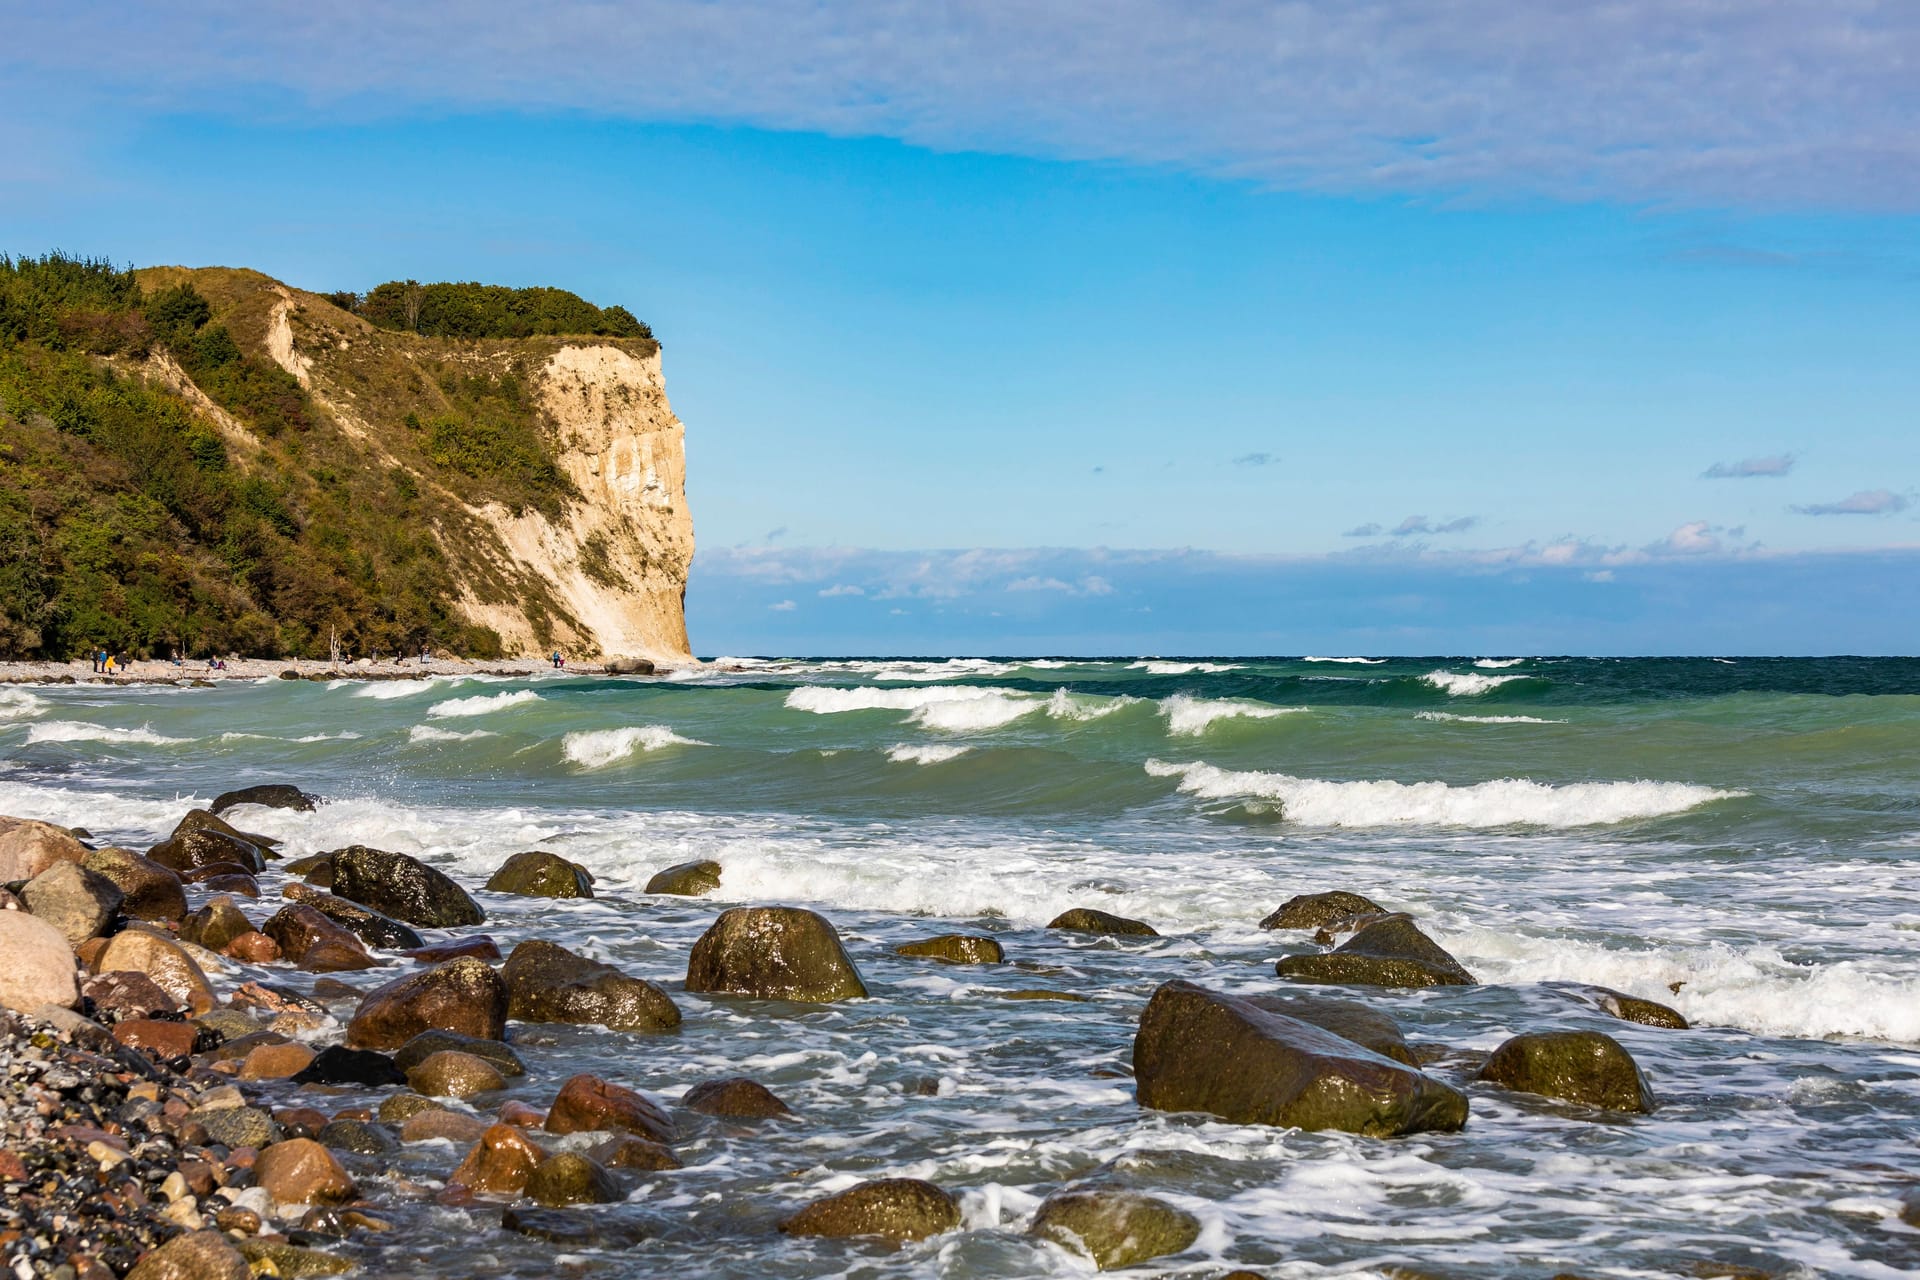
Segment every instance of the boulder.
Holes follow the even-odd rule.
[[[577,1132],[612,1131],[633,1133],[663,1143],[670,1143],[675,1136],[673,1122],[663,1110],[640,1093],[589,1074],[578,1074],[566,1081],[549,1109],[545,1127],[547,1131],[559,1135]]]
[[[1371,913],[1383,913],[1387,910],[1363,895],[1345,891],[1331,891],[1292,897],[1259,923],[1262,929],[1317,929],[1352,916]]]
[[[217,952],[222,951],[235,939],[244,934],[255,931],[254,925],[229,896],[217,895],[186,917],[181,923],[180,936],[184,939]]]
[[[310,907],[351,933],[367,946],[391,950],[406,951],[423,947],[424,939],[409,926],[361,904],[303,883],[290,883],[282,888],[282,895],[291,902]]]
[[[203,1127],[210,1141],[234,1149],[245,1147],[262,1148],[273,1142],[280,1134],[268,1111],[254,1107],[231,1105],[219,1107],[203,1107],[193,1112],[193,1119]]]
[[[367,953],[357,937],[310,906],[294,903],[280,909],[261,926],[261,930],[279,946],[285,959],[312,972],[337,972],[362,970],[374,967],[377,962]]]
[[[400,1132],[401,1142],[410,1143],[443,1140],[462,1145],[472,1144],[490,1127],[487,1121],[475,1116],[442,1108],[433,1108],[415,1113],[402,1122]]]
[[[812,1202],[779,1223],[779,1231],[791,1235],[839,1238],[873,1236],[900,1242],[920,1240],[959,1228],[961,1219],[957,1202],[949,1193],[934,1184],[917,1179],[891,1178],[862,1183],[836,1194]]]
[[[501,1041],[465,1035],[438,1029],[421,1032],[402,1045],[394,1055],[393,1062],[403,1072],[409,1071],[432,1055],[443,1051],[452,1050],[481,1058],[489,1063],[504,1076],[517,1077],[527,1073],[524,1064],[515,1051]]]
[[[709,860],[699,860],[678,864],[656,873],[651,877],[643,892],[650,894],[699,897],[717,890],[721,884],[722,870],[720,863]]]
[[[290,1139],[269,1146],[259,1152],[253,1167],[255,1184],[264,1188],[279,1202],[285,1204],[340,1203],[353,1199],[356,1193],[354,1181],[325,1146],[313,1139]]]
[[[494,1124],[484,1132],[449,1178],[449,1182],[483,1194],[520,1195],[525,1188],[532,1173],[546,1158],[546,1153],[517,1128],[506,1124]]]
[[[288,863],[284,869],[288,875],[301,877],[307,884],[321,888],[330,888],[333,877],[333,854],[329,852],[307,856]]]
[[[484,885],[488,891],[520,895],[553,898],[593,898],[592,877],[585,868],[553,853],[542,851],[529,851],[512,855]]]
[[[533,1169],[524,1186],[524,1196],[548,1208],[584,1203],[597,1204],[613,1203],[623,1199],[618,1186],[609,1172],[590,1158],[577,1152],[563,1152],[545,1158]]]
[[[822,1003],[868,996],[868,991],[832,924],[813,911],[790,907],[742,907],[725,910],[693,946],[685,985],[689,991]]]
[[[370,907],[396,920],[421,927],[448,928],[479,925],[485,916],[468,894],[446,875],[411,856],[354,845],[332,853],[333,882],[331,888],[336,895]]]
[[[195,808],[191,810],[177,823],[172,835],[177,836],[192,830],[213,830],[253,845],[271,854],[271,850],[281,842],[276,838],[240,830],[208,810]]]
[[[654,675],[656,669],[655,664],[648,659],[635,657],[617,657],[606,660],[602,669],[606,674],[627,675]]]
[[[747,1077],[732,1077],[724,1079],[705,1081],[692,1086],[682,1098],[682,1104],[689,1109],[702,1114],[731,1118],[760,1119],[792,1115],[790,1109],[766,1087]]]
[[[1201,1225],[1193,1215],[1158,1198],[1127,1190],[1103,1189],[1062,1191],[1048,1197],[1037,1210],[1029,1233],[1091,1256],[1099,1270],[1112,1270],[1185,1251],[1197,1241]]]
[[[176,873],[131,850],[109,847],[89,852],[83,864],[86,869],[102,875],[122,891],[124,898],[121,909],[128,917],[147,921],[180,920],[187,914],[187,902],[182,881]]]
[[[379,1087],[406,1083],[407,1076],[391,1057],[371,1050],[351,1049],[335,1045],[322,1049],[316,1057],[293,1077],[294,1083],[305,1084],[336,1085],[346,1084]]]
[[[263,964],[280,961],[283,957],[279,945],[266,935],[257,931],[250,931],[232,938],[221,950],[222,955],[250,964]]]
[[[1257,995],[1244,997],[1249,1003],[1269,1012],[1281,1014],[1318,1027],[1407,1066],[1421,1066],[1394,1019],[1360,1002],[1309,995]]]
[[[295,1041],[279,1044],[262,1044],[250,1051],[242,1063],[238,1076],[241,1081],[277,1080],[294,1078],[309,1067],[318,1056],[314,1047]]]
[[[221,793],[209,807],[211,813],[217,815],[237,806],[249,804],[298,811],[314,811],[319,798],[288,784],[261,784]]]
[[[397,1048],[424,1030],[440,1029],[497,1041],[504,1036],[507,1004],[506,985],[497,972],[477,959],[459,959],[391,981],[366,995],[348,1025],[346,1039],[349,1047],[385,1049]]]
[[[83,863],[90,850],[66,829],[36,820],[0,816],[0,884],[32,880],[58,862]]]
[[[283,1280],[311,1280],[315,1277],[337,1275],[351,1270],[353,1264],[347,1260],[316,1249],[302,1247],[274,1240],[242,1239],[235,1242],[236,1247],[254,1270],[254,1275],[279,1277]]]
[[[247,1260],[222,1231],[200,1230],[175,1236],[144,1256],[127,1274],[127,1280],[250,1280],[251,1272]]]
[[[1648,1026],[1686,1030],[1690,1024],[1681,1013],[1663,1004],[1600,986],[1575,983],[1553,983],[1548,985],[1564,991],[1576,999],[1617,1019]]]
[[[104,973],[87,978],[81,988],[81,993],[92,1005],[92,1016],[98,1021],[109,1023],[148,1017],[156,1013],[175,1014],[182,1008],[181,1003],[143,973],[121,971]]]
[[[408,1086],[423,1096],[464,1098],[505,1088],[505,1078],[493,1065],[481,1057],[456,1050],[441,1050],[426,1057],[407,1072]]]
[[[661,1171],[681,1168],[682,1164],[669,1148],[660,1143],[628,1134],[619,1134],[594,1145],[587,1150],[588,1155],[606,1168],[621,1168],[645,1171]]]
[[[894,948],[897,955],[930,958],[953,964],[977,964],[1000,963],[1005,959],[1004,949],[996,940],[985,937],[955,934],[947,934],[920,941],[902,944]]]
[[[1649,1086],[1629,1052],[1609,1035],[1589,1031],[1566,1031],[1518,1035],[1501,1044],[1489,1059],[1477,1077],[1512,1089],[1612,1111],[1650,1113],[1656,1105]]]
[[[1133,1061],[1139,1104],[1159,1111],[1208,1113],[1234,1123],[1255,1123],[1315,1130],[1343,1130],[1375,1137],[1463,1127],[1468,1103],[1462,1093],[1424,1074],[1306,1022],[1260,1008],[1247,1001],[1176,979],[1159,987],[1143,1012],[1134,1043]]]
[[[1154,937],[1159,935],[1153,927],[1143,922],[1088,908],[1075,908],[1058,915],[1048,924],[1046,928],[1105,935]]]
[[[627,1249],[655,1236],[655,1231],[650,1223],[641,1220],[612,1218],[606,1215],[569,1210],[509,1207],[502,1213],[501,1224],[503,1229],[567,1249],[589,1247],[607,1250]]]
[[[241,870],[252,872],[264,871],[265,859],[262,849],[250,842],[209,828],[181,832],[151,847],[146,853],[149,859],[183,875],[196,869],[221,864],[231,864]]]
[[[236,894],[252,899],[258,899],[260,895],[258,883],[252,875],[243,873],[211,876],[200,882],[203,888],[212,893]]]
[[[195,1028],[185,1022],[135,1018],[119,1022],[113,1029],[113,1038],[119,1043],[129,1048],[146,1051],[163,1060],[179,1059],[192,1053],[195,1037]]]
[[[105,973],[122,970],[144,974],[196,1016],[208,1012],[215,1004],[212,988],[203,970],[179,944],[143,928],[129,928],[110,940],[98,959],[96,971]]]
[[[1458,961],[1424,934],[1406,914],[1395,913],[1366,925],[1332,952],[1282,957],[1275,966],[1278,975],[1305,981],[1410,988],[1476,984],[1476,980]]]
[[[594,1024],[625,1031],[665,1031],[679,1026],[681,1012],[666,993],[652,983],[622,973],[614,967],[584,958],[554,943],[532,939],[515,947],[501,972],[509,993],[508,1017],[527,1022]]]
[[[489,935],[480,934],[410,949],[402,953],[414,962],[433,964],[456,958],[469,957],[491,962],[501,959],[501,953],[497,944]]]
[[[81,863],[61,861],[54,864],[28,882],[21,891],[21,897],[30,913],[55,927],[73,947],[102,933],[117,914],[124,899],[122,891],[103,875],[86,870]]]

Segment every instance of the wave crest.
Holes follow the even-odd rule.
[[[1529,678],[1524,675],[1486,676],[1477,674],[1452,672],[1443,669],[1431,672],[1418,678],[1423,682],[1452,696],[1481,696],[1506,683]]]
[[[1242,699],[1212,699],[1176,694],[1161,701],[1159,706],[1168,723],[1168,733],[1178,736],[1199,736],[1219,721],[1233,719],[1268,719],[1306,711],[1305,707],[1281,707]]]
[[[480,695],[454,699],[434,705],[427,710],[427,715],[436,718],[473,716],[493,713],[512,707],[541,701],[540,695],[530,690],[520,690],[492,695]]]
[[[97,742],[119,744],[160,745],[179,745],[190,743],[193,739],[167,736],[154,732],[149,725],[131,729],[67,721],[56,721],[29,726],[27,743],[56,742]]]
[[[587,769],[605,767],[636,753],[650,752],[674,745],[707,745],[678,734],[663,725],[643,725],[604,730],[580,731],[566,734],[562,742],[563,759]]]
[[[965,746],[949,744],[899,744],[887,749],[886,756],[890,762],[929,765],[950,761],[968,753],[970,749]]]

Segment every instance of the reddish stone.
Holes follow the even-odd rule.
[[[360,1106],[341,1109],[334,1114],[333,1119],[367,1123],[373,1121],[373,1113],[369,1108]]]
[[[541,1126],[546,1118],[546,1113],[518,1100],[509,1100],[502,1105],[499,1111],[499,1118],[502,1123],[522,1128],[535,1128]]]
[[[273,1112],[273,1118],[288,1137],[315,1137],[328,1122],[328,1117],[317,1109],[309,1107],[282,1108]]]
[[[656,1171],[682,1168],[681,1163],[669,1148],[659,1143],[628,1134],[622,1134],[595,1145],[587,1151],[588,1157],[608,1168],[624,1168],[645,1171]]]
[[[469,957],[489,961],[499,960],[502,953],[493,939],[486,934],[429,945],[401,953],[419,963],[434,964],[458,958]]]
[[[195,1035],[194,1028],[184,1023],[141,1018],[118,1023],[113,1030],[114,1039],[127,1047],[145,1050],[165,1060],[189,1055],[192,1051]]]
[[[318,1056],[312,1047],[298,1042],[288,1042],[281,1044],[261,1044],[248,1053],[239,1071],[240,1079],[251,1081],[287,1079],[305,1068]]]
[[[357,1191],[354,1182],[327,1148],[312,1139],[292,1139],[277,1143],[260,1152],[253,1163],[256,1184],[263,1187],[280,1203],[337,1203],[351,1200]]]
[[[434,1109],[417,1113],[403,1122],[399,1133],[403,1142],[411,1143],[445,1138],[456,1143],[473,1143],[490,1127],[483,1119],[469,1114],[440,1109]]]
[[[242,873],[214,876],[204,881],[204,887],[211,892],[236,894],[252,899],[258,899],[260,895],[258,883],[251,875]]]
[[[214,1165],[205,1160],[190,1158],[179,1161],[175,1167],[197,1197],[208,1195],[222,1182]]]
[[[19,1155],[10,1150],[0,1149],[0,1181],[9,1182],[25,1181],[27,1175],[27,1171]]]
[[[251,881],[247,868],[236,862],[220,861],[206,864],[202,866],[176,871],[184,883],[192,884],[209,882],[216,877],[229,876],[246,876]]]
[[[93,1003],[95,1016],[105,1021],[121,1021],[137,1018],[145,1018],[156,1012],[173,1012],[179,1009],[180,1003],[145,974],[131,971],[114,971],[89,978],[82,986],[82,994]]]
[[[279,961],[283,955],[280,946],[273,939],[257,931],[249,931],[231,939],[223,950],[223,954],[243,962],[260,964]]]
[[[451,1176],[450,1181],[483,1193],[517,1195],[524,1190],[529,1176],[547,1154],[513,1126],[497,1123],[486,1130]]]
[[[75,953],[85,969],[90,972],[97,972],[99,957],[106,947],[110,939],[103,937],[97,937],[86,940],[75,949]]]
[[[589,1074],[578,1074],[565,1082],[551,1106],[546,1122],[546,1129],[556,1134],[608,1130],[632,1132],[665,1143],[674,1138],[674,1124],[663,1110],[637,1092]]]

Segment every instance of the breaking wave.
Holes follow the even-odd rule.
[[[541,701],[540,695],[530,690],[520,690],[492,695],[483,695],[454,699],[434,705],[427,710],[428,716],[437,718],[474,716],[492,713],[512,707]]]
[[[928,765],[947,762],[965,754],[971,749],[965,746],[948,744],[899,744],[887,749],[886,756],[888,760],[897,763],[908,763],[920,765]]]
[[[1477,696],[1487,693],[1503,684],[1529,678],[1523,675],[1491,676],[1436,670],[1420,677],[1423,683],[1443,691],[1451,696]]]
[[[155,732],[148,725],[133,730],[78,722],[55,721],[29,726],[27,741],[30,744],[45,742],[96,742],[120,744],[157,745],[179,745],[189,743],[195,739],[166,736]]]
[[[1416,713],[1416,719],[1430,721],[1464,723],[1493,724],[1566,724],[1570,722],[1563,719],[1550,719],[1524,715],[1465,715],[1435,711],[1421,711]]]
[[[685,737],[662,725],[643,725],[604,730],[582,731],[565,734],[562,744],[563,759],[587,769],[605,767],[636,753],[650,752],[674,745],[707,745]]]
[[[1205,732],[1218,721],[1233,719],[1267,719],[1306,711],[1304,707],[1281,707],[1241,699],[1211,699],[1180,695],[1173,695],[1159,702],[1160,710],[1167,720],[1169,733],[1178,736],[1196,736]]]

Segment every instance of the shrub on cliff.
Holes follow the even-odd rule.
[[[363,297],[344,292],[329,295],[329,299],[380,327],[414,332],[423,336],[467,339],[518,338],[540,335],[591,335],[652,340],[652,330],[622,306],[601,308],[566,290],[545,287],[517,289],[474,282],[422,284],[412,280],[384,282]]]

